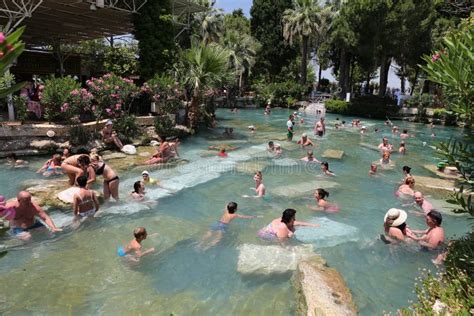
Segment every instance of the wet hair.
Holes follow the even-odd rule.
[[[391,226],[392,227],[397,228],[401,230],[404,236],[405,234],[406,236],[406,222],[403,223],[397,226],[392,226],[393,222],[399,217],[395,218],[391,218],[387,217],[386,221],[384,222],[384,226],[385,232],[388,232]]]
[[[442,216],[440,212],[433,210],[426,215],[428,216],[434,221],[436,222],[437,226],[440,226],[442,222]]]
[[[290,116],[289,114],[289,119],[290,119],[294,118],[292,113]]]
[[[407,134],[409,132],[407,131],[409,130],[405,129],[404,128],[403,133]]]
[[[60,154],[54,154],[52,158],[52,160],[59,160],[60,161],[62,157]]]
[[[343,119],[342,124],[345,124],[347,122],[344,120]]]
[[[88,166],[90,163],[90,157],[87,155],[83,155],[79,157],[78,157],[77,161],[79,165],[83,165]]]
[[[411,184],[415,184],[415,179],[413,177],[409,176],[405,178],[405,184],[409,185]]]
[[[133,232],[134,236],[136,239],[140,239],[146,236],[147,234],[147,232],[145,228],[143,227],[136,227]]]
[[[286,208],[282,214],[281,222],[286,223],[284,224],[289,224],[294,217],[295,217],[296,211],[296,210],[288,208],[287,210]]]
[[[263,175],[261,171],[256,171],[255,174],[261,178],[262,179],[263,179]]]
[[[237,203],[232,201],[227,204],[227,210],[230,214],[234,214],[237,209],[238,205]]]
[[[96,161],[103,161],[101,156],[95,153],[94,153],[90,155],[90,159]]]
[[[412,169],[408,166],[406,165],[402,167],[402,170],[409,174],[410,174],[411,170]]]
[[[324,165],[326,167],[327,171],[331,171],[329,170],[329,166],[328,162],[324,162],[326,161],[322,162],[321,161],[321,165]]]
[[[273,141],[269,141],[268,144],[269,146],[273,146],[274,144],[274,142]]]
[[[324,199],[325,197],[329,197],[329,192],[328,192],[325,190],[321,188],[317,188],[316,191],[317,191],[319,196]]]
[[[15,153],[12,153],[8,155],[7,158],[14,159],[12,160],[17,160],[17,157]]]
[[[87,176],[83,175],[79,177],[78,176],[77,180],[76,180],[80,188],[85,188],[87,184],[87,180],[88,180]]]
[[[405,147],[405,143],[403,142],[401,142],[400,145],[401,147]]]
[[[141,185],[141,181],[136,181],[133,186],[134,190],[132,191],[135,193],[139,193],[139,192]]]

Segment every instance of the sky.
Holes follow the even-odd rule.
[[[250,18],[250,9],[252,5],[252,0],[216,0],[215,7],[223,9],[225,13],[230,13],[236,9],[241,8],[246,16]],[[400,88],[400,80],[395,74],[393,64],[390,68],[388,80],[388,86],[391,88]],[[331,81],[336,81],[332,74],[332,69],[328,69],[322,72],[323,77],[328,79]],[[317,74],[317,68],[316,71]]]

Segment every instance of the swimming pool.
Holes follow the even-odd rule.
[[[294,295],[290,274],[263,276],[248,276],[237,272],[238,246],[245,244],[263,244],[256,236],[257,231],[290,207],[297,209],[297,220],[322,220],[321,236],[331,236],[316,240],[316,251],[326,259],[329,265],[340,271],[352,292],[360,314],[372,315],[406,306],[408,301],[415,298],[413,291],[414,279],[422,268],[436,269],[431,262],[433,254],[419,251],[419,247],[388,247],[377,238],[382,231],[383,217],[388,208],[402,206],[393,193],[402,177],[401,166],[410,165],[414,176],[436,176],[422,166],[437,161],[430,145],[453,136],[472,141],[463,129],[436,126],[434,139],[426,125],[404,122],[395,122],[401,129],[406,128],[417,137],[407,139],[407,156],[392,155],[396,165],[395,170],[382,170],[377,178],[368,177],[370,163],[380,158],[377,151],[362,147],[360,143],[378,145],[384,134],[398,149],[399,138],[392,135],[382,121],[362,119],[369,132],[361,136],[356,129],[334,130],[335,115],[327,115],[328,132],[324,138],[314,140],[312,129],[314,118],[305,117],[305,124],[296,126],[294,143],[304,131],[315,141],[314,154],[319,160],[325,149],[338,149],[346,152],[342,160],[327,159],[336,177],[332,179],[320,176],[319,167],[301,164],[298,160],[306,151],[285,142],[288,110],[274,110],[269,118],[263,115],[263,110],[242,110],[238,113],[218,110],[219,127],[187,139],[180,148],[180,155],[189,162],[175,168],[151,171],[152,177],[160,179],[165,188],[147,188],[147,196],[158,201],[156,206],[131,203],[104,207],[104,212],[97,218],[86,222],[75,231],[67,227],[63,233],[50,236],[46,233],[36,235],[33,242],[23,245],[4,237],[1,242],[12,248],[0,261],[0,314],[67,314],[98,314],[221,315],[289,315],[294,313]],[[228,232],[217,246],[202,251],[197,245],[212,223],[220,218],[223,209],[228,201],[237,201],[240,214],[263,216],[255,219],[233,221]],[[133,228],[144,225],[150,233],[159,233],[143,242],[145,248],[155,246],[157,252],[142,259],[139,265],[130,266],[122,263],[116,254],[116,248],[131,240]],[[311,192],[301,196],[290,189],[293,185],[315,182],[330,191],[329,201],[339,204],[340,213],[328,214],[311,211],[307,205],[315,205]],[[0,194],[13,197],[24,180],[38,178],[33,167],[40,164],[40,159],[34,158],[29,170],[11,170],[4,166],[0,167]],[[443,224],[448,237],[461,235],[469,229],[466,217],[449,215],[445,210]],[[262,170],[268,197],[264,199],[245,199],[241,195],[249,195],[254,184],[252,171],[257,168]],[[207,150],[207,146],[226,143],[242,147],[224,159]],[[124,198],[131,191],[133,182],[140,179],[140,171],[121,174],[121,194]],[[284,157],[278,159],[270,158],[264,150],[269,139],[282,144]],[[65,224],[71,220],[71,214],[49,209],[56,222]],[[409,215],[409,226],[424,229],[424,218]],[[444,207],[443,197],[432,192],[426,197],[438,207]],[[222,134],[225,127],[234,127],[234,138],[226,141]],[[255,125],[257,129],[255,134],[248,132],[247,125]],[[350,124],[352,118],[339,116]],[[372,132],[376,126],[380,129],[379,133]]]

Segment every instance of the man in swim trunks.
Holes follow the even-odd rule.
[[[414,198],[415,202],[414,204],[422,209],[425,215],[429,213],[430,211],[434,210],[434,208],[432,204],[426,200],[421,192],[418,191],[414,193]]]
[[[315,134],[321,137],[325,134],[325,126],[324,119],[322,116],[319,121],[316,124],[314,128]]]
[[[322,163],[320,161],[315,158],[312,150],[308,150],[307,152],[307,156],[300,159],[303,161],[308,162]]]
[[[29,240],[31,237],[30,230],[44,226],[39,220],[34,217],[39,216],[52,232],[58,232],[63,230],[56,227],[52,219],[46,214],[42,208],[31,200],[31,194],[26,191],[20,191],[17,196],[17,200],[6,204],[6,208],[13,208],[15,212],[15,217],[10,220],[11,233],[15,236],[23,240]]]
[[[287,126],[287,139],[288,141],[292,141],[294,128],[294,119],[293,115],[289,115],[289,119],[286,124]]]
[[[236,214],[237,210],[238,210],[238,206],[236,202],[229,202],[226,207],[223,214],[220,219],[220,220],[216,222],[211,225],[210,229],[203,238],[200,243],[201,248],[206,242],[205,250],[217,244],[221,240],[222,236],[227,230],[230,222],[237,218],[246,219],[256,218],[258,216],[251,216]],[[211,242],[207,242],[213,235],[214,237]]]

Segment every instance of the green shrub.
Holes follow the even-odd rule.
[[[352,115],[373,118],[383,119],[387,116],[393,116],[398,112],[398,108],[395,100],[389,97],[367,96],[363,96],[355,98],[351,100],[347,114]]]
[[[72,144],[77,145],[84,145],[88,143],[93,137],[92,133],[80,125],[72,125],[69,130],[69,139]]]
[[[283,106],[285,107],[289,105],[287,101],[290,97],[295,100],[304,100],[312,87],[309,84],[304,86],[297,82],[290,80],[286,80],[288,81],[272,83],[269,84],[265,82],[261,81],[253,85],[253,90],[257,91],[257,95],[260,100],[259,104],[265,104],[269,102],[276,106]],[[295,102],[293,105],[297,103]]]
[[[13,102],[16,112],[16,119],[23,122],[24,121],[28,118],[27,99],[25,96],[19,96],[15,95],[14,97],[13,95]]]
[[[415,285],[415,290],[418,301],[412,304],[409,308],[405,308],[400,311],[400,315],[470,315],[470,311],[474,305],[474,290],[472,285],[472,281],[465,272],[457,268],[452,270],[447,270],[444,274],[433,275],[429,272],[424,272],[420,278],[418,279],[421,283]],[[440,312],[435,312],[437,304]]]
[[[441,118],[445,116],[447,112],[444,108],[438,108],[433,111],[433,117],[436,118]]]
[[[174,127],[175,126],[173,122],[169,116],[167,115],[163,115],[161,116],[157,116],[154,123],[155,129],[156,134],[167,137],[176,135],[175,134]]]
[[[326,110],[331,113],[346,114],[348,111],[349,107],[349,103],[343,100],[333,99],[325,101]]]
[[[70,93],[74,90],[80,91],[80,85],[76,80],[69,76],[61,78],[50,77],[52,78],[45,80],[44,86],[39,86],[41,103],[45,108],[45,118],[50,121],[61,120],[68,120],[79,113],[79,109],[73,105],[74,96]]]
[[[136,117],[133,115],[128,114],[124,114],[114,120],[114,128],[117,133],[121,136],[125,137],[128,140],[132,138],[136,137],[139,132],[140,129],[136,121]]]

